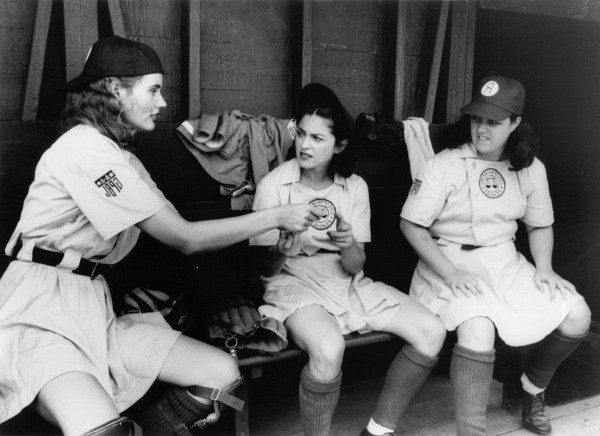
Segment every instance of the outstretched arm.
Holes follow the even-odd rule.
[[[221,219],[192,222],[185,220],[175,211],[167,207],[162,209],[154,215],[139,223],[139,228],[161,242],[176,249],[185,254],[189,254],[219,250],[270,230],[278,229],[296,232],[306,231],[313,221],[319,217],[319,211],[316,207],[306,204],[292,204],[268,209],[235,217]]]
[[[473,296],[479,296],[484,293],[479,285],[477,277],[468,271],[457,268],[442,252],[431,237],[427,229],[410,221],[401,218],[400,227],[403,234],[407,240],[411,245],[421,260],[431,267],[444,281],[451,290],[455,296],[459,296],[459,292],[468,297]]]

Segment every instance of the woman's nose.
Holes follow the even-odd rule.
[[[302,149],[306,149],[309,148],[310,143],[309,142],[309,138],[307,134],[304,139],[303,139],[301,143],[301,147]]]
[[[167,104],[162,95],[163,94],[160,94],[159,99],[157,103],[157,107],[162,108],[167,106]]]

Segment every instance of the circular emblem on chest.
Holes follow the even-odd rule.
[[[335,215],[336,209],[332,202],[326,199],[318,198],[311,201],[310,200],[310,204],[318,208],[321,212],[321,217],[317,220],[312,223],[313,227],[319,230],[323,230],[329,228],[333,223],[335,219]]]
[[[492,198],[498,198],[504,193],[505,189],[505,181],[503,177],[500,172],[492,168],[488,168],[481,173],[479,181],[479,185],[481,190],[487,197]]]

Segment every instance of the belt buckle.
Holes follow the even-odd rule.
[[[96,262],[95,261],[94,266],[90,275],[91,280],[92,279],[95,278],[95,274],[98,264],[98,262]]]

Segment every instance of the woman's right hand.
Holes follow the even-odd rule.
[[[479,298],[483,295],[483,291],[480,286],[477,276],[465,270],[457,268],[443,278],[446,284],[450,289],[456,298],[463,295],[470,299],[472,295]]]
[[[304,232],[311,226],[313,222],[321,218],[321,210],[318,208],[307,203],[296,203],[277,207],[276,209],[278,213],[278,224],[277,229],[290,232]]]
[[[293,257],[299,255],[302,247],[301,242],[301,234],[297,232],[291,232],[281,231],[279,239],[276,245],[276,250],[282,255],[288,257]]]

